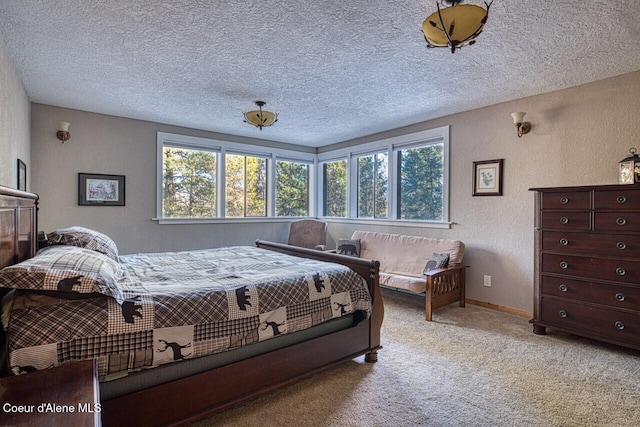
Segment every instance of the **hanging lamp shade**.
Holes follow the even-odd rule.
[[[273,125],[277,120],[277,114],[269,111],[264,110],[261,108],[267,104],[263,101],[256,101],[255,103],[259,108],[258,110],[254,110],[244,113],[245,120],[244,121],[262,130],[263,127],[267,127]]]
[[[441,2],[445,5],[450,4],[450,7],[439,8],[440,6],[436,1],[437,11],[426,18],[422,25],[422,29],[428,48],[445,47],[450,47],[452,54],[458,49],[464,46],[474,44],[476,38],[483,30],[488,17],[489,9],[492,3],[485,3],[486,9],[476,5],[466,4],[458,4],[462,1],[457,1]]]

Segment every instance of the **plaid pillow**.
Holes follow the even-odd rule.
[[[78,226],[66,228],[56,230],[48,234],[47,239],[49,245],[66,245],[75,246],[96,251],[105,254],[118,262],[118,250],[114,241],[109,237],[101,232]]]
[[[73,246],[52,246],[39,251],[34,257],[17,264],[6,267],[0,271],[0,287],[33,290],[41,290],[84,293],[100,293],[115,298],[120,303],[125,300],[117,284],[118,279],[125,273],[117,262],[103,254],[90,250]]]

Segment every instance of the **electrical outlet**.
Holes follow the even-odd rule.
[[[484,275],[484,286],[489,287],[491,287],[491,281],[492,277],[489,275]]]

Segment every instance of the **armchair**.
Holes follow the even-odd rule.
[[[310,219],[291,221],[288,242],[289,245],[320,250],[327,250],[327,222]]]

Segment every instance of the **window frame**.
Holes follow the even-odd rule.
[[[365,219],[369,220],[373,219],[378,220],[385,220],[390,218],[390,200],[389,163],[390,157],[388,152],[385,148],[384,150],[377,150],[373,152],[359,153],[353,156],[354,161],[351,163],[355,168],[355,179],[356,183],[355,188],[355,217],[359,219]],[[373,156],[374,164],[372,189],[373,191],[373,216],[361,216],[360,209],[360,195],[361,171],[359,161],[361,158]],[[378,175],[377,172],[377,155],[386,155],[387,169],[386,212],[384,217],[376,216],[376,199],[375,195],[377,188],[376,184]]]
[[[319,217],[323,218],[340,219],[345,219],[349,218],[349,211],[350,179],[348,171],[349,171],[349,158],[345,156],[345,157],[330,158],[318,163],[317,170],[318,168],[318,181],[319,185],[317,190],[318,200],[317,204],[318,206]],[[345,161],[346,175],[345,202],[345,211],[346,215],[342,217],[334,216],[325,215],[326,206],[324,202],[326,191],[324,171],[326,163],[339,162]]]

